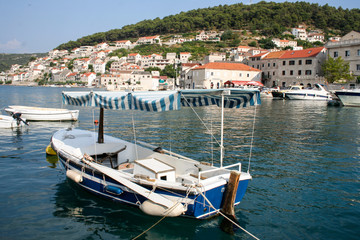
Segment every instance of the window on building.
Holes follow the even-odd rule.
[[[345,57],[350,57],[350,52],[351,51],[347,50],[345,52]]]
[[[273,63],[273,67],[277,66],[276,65],[276,63]]]
[[[250,77],[250,74],[247,74],[247,77]]]
[[[242,77],[242,73],[239,73],[239,76]]]
[[[283,61],[283,65],[286,65],[286,61]]]
[[[214,76],[214,72],[211,72],[211,76]]]
[[[298,63],[300,65],[302,65],[302,60],[299,60]]]
[[[290,60],[289,63],[289,65],[295,65],[295,61],[294,60]]]
[[[262,64],[262,67],[264,67],[264,64]]]
[[[300,70],[298,70],[298,75],[301,75],[302,73],[302,71]]]
[[[357,52],[357,56],[360,56],[360,49],[358,49]]]
[[[283,77],[286,73],[286,71],[282,71],[282,72]]]
[[[335,58],[338,57],[338,52],[336,50],[333,54],[334,59]]]
[[[293,70],[290,70],[290,75],[293,75]]]
[[[306,60],[305,64],[307,65],[311,65],[312,64],[312,60],[308,60],[310,59]]]
[[[311,75],[312,73],[312,71],[310,70],[306,70],[305,73],[305,75]]]
[[[275,75],[275,70],[273,73],[274,77]]]
[[[270,63],[268,63],[268,67],[270,67]]]
[[[360,64],[357,64],[356,66],[356,70],[359,71],[360,71]]]

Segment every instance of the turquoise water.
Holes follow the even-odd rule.
[[[236,208],[236,216],[240,225],[261,239],[358,239],[360,235],[360,155],[360,108],[329,107],[323,102],[283,101],[263,99],[262,105],[256,107],[256,119],[250,170],[253,178],[242,202]],[[67,180],[56,158],[46,156],[45,149],[53,133],[58,129],[74,126],[84,129],[93,129],[93,120],[97,119],[98,111],[91,108],[81,108],[78,123],[40,122],[31,122],[29,127],[17,130],[0,129],[0,210],[0,239],[132,239],[157,222],[160,218],[145,215],[136,208],[115,204],[89,194]],[[209,130],[204,129],[190,108],[168,113],[140,113],[105,111],[106,123],[105,133],[129,140],[134,138],[132,121],[134,117],[136,138],[193,158],[218,164],[218,149],[210,143],[209,129],[219,136],[219,110],[215,108],[199,109],[198,113],[208,125]],[[139,239],[253,239],[239,229],[232,236],[220,231],[221,216],[208,220],[196,220],[185,218],[166,218]],[[254,108],[226,111],[225,133],[225,163],[230,164],[241,160],[244,171],[248,168],[254,113]],[[61,90],[84,90],[53,88],[0,86],[0,107],[14,104],[49,107],[61,107]],[[70,109],[77,109],[71,106],[65,106]]]

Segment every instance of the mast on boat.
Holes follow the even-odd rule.
[[[231,94],[231,90],[223,90],[221,94],[221,134],[220,151],[220,168],[222,168],[223,166],[224,146],[223,144],[224,126],[224,105],[225,95],[229,95]]]

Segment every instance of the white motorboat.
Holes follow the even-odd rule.
[[[340,100],[344,106],[354,106],[359,107],[360,105],[360,89],[350,89],[348,90],[336,90],[334,93]]]
[[[6,108],[5,109],[3,109],[11,115],[17,113],[21,113],[21,116],[25,118],[29,121],[77,121],[78,119],[79,114],[79,110],[71,110],[59,108],[44,108],[40,107],[22,106],[10,106]]]
[[[247,171],[242,171],[240,162],[223,167],[224,148],[223,137],[224,108],[238,108],[260,104],[260,94],[258,90],[240,89],[213,89],[203,90],[192,90],[149,92],[63,92],[63,100],[65,104],[100,107],[100,119],[98,129],[98,133],[86,130],[72,129],[63,129],[54,133],[50,142],[52,149],[56,152],[68,178],[84,189],[94,194],[116,202],[138,206],[144,213],[159,216],[186,216],[201,219],[210,217],[219,213],[227,197],[230,192],[234,193],[231,198],[231,206],[239,204],[244,195],[251,177],[249,170],[249,164]],[[129,110],[136,110],[158,112],[178,110],[182,107],[195,107],[217,105],[222,108],[221,121],[221,140],[216,140],[220,147],[220,165],[216,166],[210,163],[201,162],[135,139],[133,143],[103,134],[104,128],[103,123],[104,109]],[[238,183],[231,182],[236,174]]]
[[[328,101],[332,100],[332,98],[331,93],[327,90],[326,90],[324,86],[320,84],[314,84],[314,88],[307,88],[295,90],[290,90],[285,92],[285,95],[286,99],[295,100],[304,100],[323,101]]]
[[[26,119],[20,117],[20,115],[9,116],[5,115],[0,115],[0,128],[12,128],[21,127],[25,125],[27,125],[26,120]]]

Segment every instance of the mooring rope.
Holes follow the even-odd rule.
[[[157,225],[171,213],[179,204],[181,204],[180,200],[178,200],[171,208],[166,211],[168,211],[167,214],[166,214],[159,220],[150,227],[140,234],[134,238],[132,239],[134,240],[138,238],[150,230]],[[187,199],[189,194],[190,194],[190,189],[188,189],[187,192],[185,199]],[[186,206],[187,208],[187,205],[185,202]]]
[[[255,239],[260,240],[259,238],[258,238],[254,235],[250,233],[250,232],[243,228],[238,224],[229,218],[219,210],[215,208],[212,204],[207,198],[201,191],[199,191],[200,193],[203,197],[209,204],[210,207],[214,209],[217,213],[221,214],[222,216],[228,220],[233,224],[242,230],[249,235]]]

